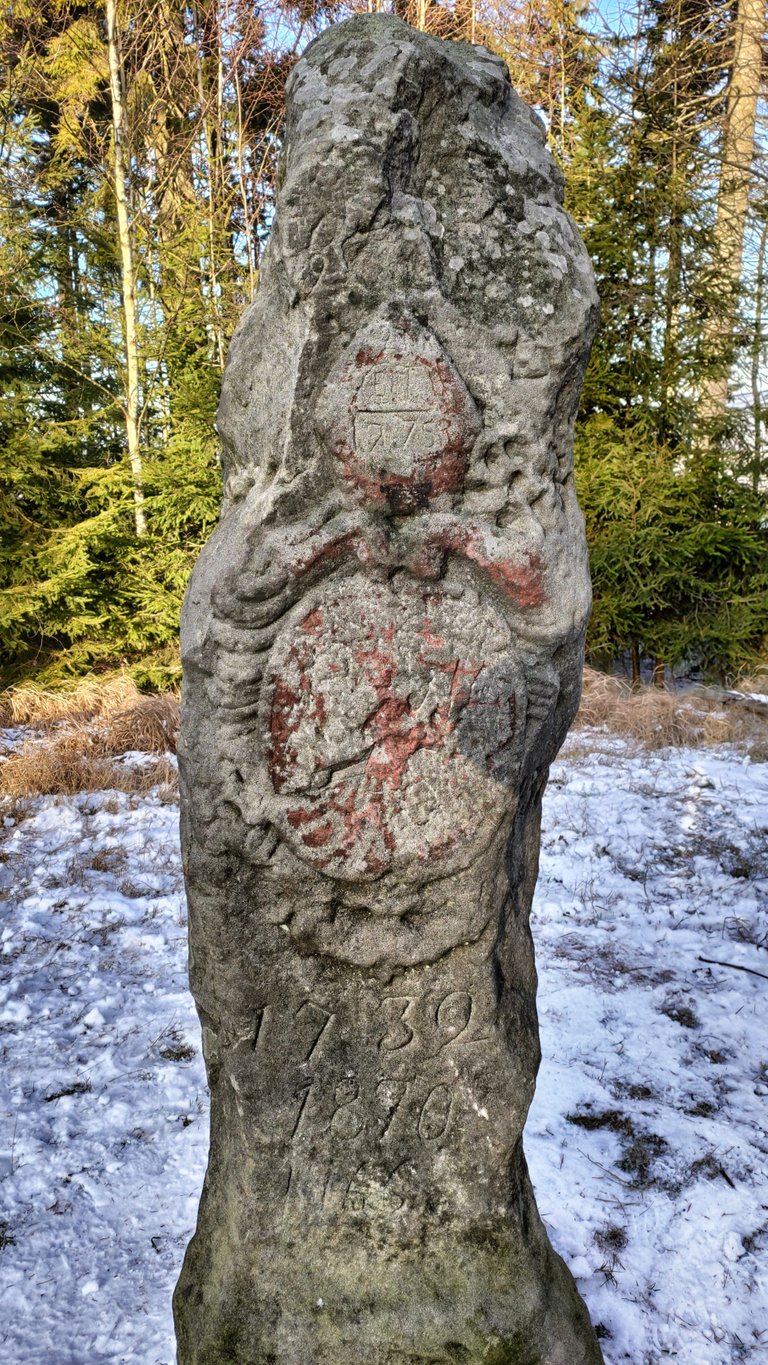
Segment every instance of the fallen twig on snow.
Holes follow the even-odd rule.
[[[702,956],[698,956],[697,960],[708,965],[717,965],[724,967],[742,971],[762,978],[768,980],[768,974],[759,971],[740,964],[725,962],[720,960],[708,959]]]

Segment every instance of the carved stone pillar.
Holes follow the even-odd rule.
[[[226,489],[221,522],[194,571],[184,611],[183,838],[190,913],[191,981],[201,1017],[212,1102],[210,1162],[196,1230],[174,1299],[181,1365],[595,1365],[601,1353],[570,1274],[549,1245],[528,1181],[521,1139],[539,1058],[533,949],[527,920],[537,871],[541,794],[577,704],[590,589],[583,529],[572,482],[572,427],[597,311],[593,278],[538,122],[511,90],[504,64],[481,48],[435,40],[390,17],[366,15],[329,30],[309,47],[291,76],[281,192],[260,290],[233,337],[220,411]]]

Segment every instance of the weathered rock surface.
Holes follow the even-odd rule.
[[[190,916],[192,985],[201,1016],[212,1097],[211,1157],[196,1230],[174,1300],[182,1365],[594,1365],[601,1353],[569,1272],[551,1249],[534,1204],[520,1141],[539,1059],[533,951],[527,920],[537,869],[540,803],[549,767],[577,706],[589,586],[583,528],[572,484],[572,425],[597,310],[593,279],[538,123],[511,90],[503,63],[481,49],[432,39],[389,17],[363,15],[327,32],[308,48],[291,79],[283,180],[262,286],[233,338],[220,411],[226,489],[221,521],[195,569],[184,612],[183,833]]]

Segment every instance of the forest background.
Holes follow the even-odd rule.
[[[70,677],[127,668],[143,687],[165,687],[178,682],[177,621],[188,572],[217,518],[220,487],[214,419],[229,336],[257,286],[273,208],[286,78],[303,47],[319,29],[371,4],[222,0],[5,0],[0,24],[0,681],[57,684]],[[660,682],[674,670],[696,668],[729,681],[765,660],[768,613],[768,381],[768,159],[764,123],[766,0],[618,0],[602,10],[584,0],[394,0],[394,10],[414,26],[454,39],[483,43],[507,59],[515,88],[543,116],[550,148],[566,174],[566,199],[594,262],[602,299],[602,325],[587,375],[577,433],[577,484],[586,517],[595,595],[588,651],[599,665],[625,655],[636,678],[647,659]]]

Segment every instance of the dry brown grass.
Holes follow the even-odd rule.
[[[167,757],[159,756],[146,763],[125,763],[98,753],[96,745],[89,745],[83,731],[70,731],[46,740],[29,741],[7,757],[0,767],[0,795],[14,800],[35,795],[72,795],[79,792],[110,790],[143,794],[156,787],[161,788],[161,795],[166,798],[177,791],[177,775],[175,767]]]
[[[671,746],[711,746],[727,743],[737,744],[757,760],[768,761],[768,720],[699,694],[695,695],[649,687],[634,690],[620,679],[585,667],[582,700],[575,724],[577,730],[603,728],[630,739],[648,749],[658,749]]]
[[[752,693],[768,697],[768,669],[763,669],[757,673],[745,677],[740,680],[739,685],[740,690],[746,693]]]
[[[132,751],[157,754],[175,753],[177,748],[180,719],[179,697],[169,694],[158,695],[140,696],[128,706],[116,709],[97,721],[91,732],[97,734],[104,750],[116,755]]]
[[[88,726],[88,732],[98,731],[110,753],[117,754],[132,750],[157,753],[175,752],[179,725],[179,700],[177,694],[143,695],[128,675],[116,675],[101,682],[85,682],[61,691],[51,691],[26,687],[8,689],[0,695],[0,727],[25,726],[45,732],[58,728],[76,729]]]
[[[42,794],[70,795],[82,791],[109,790],[142,793],[158,786],[168,795],[177,790],[176,770],[166,755],[176,752],[179,723],[179,699],[173,694],[143,696],[129,677],[119,675],[99,683],[88,682],[60,692],[24,688],[10,689],[0,699],[0,725],[29,727],[33,731],[19,747],[11,750],[0,765],[0,795],[13,799]],[[152,762],[128,763],[118,760],[131,751],[158,756]]]
[[[129,675],[119,674],[99,680],[81,681],[54,691],[37,688],[33,686],[10,688],[0,694],[0,727],[28,725],[42,730],[60,722],[76,724],[107,716],[114,712],[129,709],[142,699],[142,695]]]

